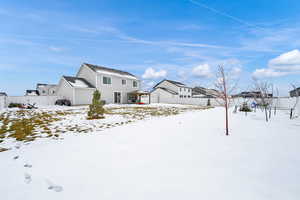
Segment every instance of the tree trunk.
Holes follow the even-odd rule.
[[[264,111],[265,110],[266,123],[267,121],[268,123],[268,118],[267,107],[265,107]]]
[[[226,120],[226,136],[229,136],[229,131],[228,128],[229,130],[228,126],[229,122],[228,124],[228,104],[227,99],[226,97],[225,104],[226,118],[225,122]]]

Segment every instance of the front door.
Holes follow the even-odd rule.
[[[114,92],[114,103],[121,103],[121,93],[119,92]]]

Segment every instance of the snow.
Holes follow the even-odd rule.
[[[260,112],[244,114],[244,113],[230,114],[230,136],[224,136],[224,110],[220,108],[206,110],[186,113],[174,116],[155,118],[125,125],[90,134],[67,135],[63,140],[54,140],[42,139],[31,144],[0,153],[0,189],[1,199],[20,200],[74,199],[78,200],[93,199],[109,199],[114,200],[125,199],[136,200],[147,199],[151,200],[214,199],[230,200],[239,199],[247,200],[284,199],[295,200],[300,198],[300,186],[299,182],[300,168],[299,150],[300,130],[300,119],[289,120],[289,113],[285,111],[278,111],[276,116],[272,117],[269,123],[264,122],[264,113]]]
[[[80,80],[76,79],[78,80],[75,80],[75,82],[70,82],[72,81],[68,82],[74,87],[89,88],[89,87],[84,81]]]

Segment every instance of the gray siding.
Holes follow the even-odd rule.
[[[63,98],[67,99],[71,101],[72,105],[74,104],[73,95],[73,89],[69,84],[64,78],[62,78],[59,83],[57,91],[57,94]]]

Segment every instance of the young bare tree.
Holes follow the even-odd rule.
[[[268,117],[268,108],[270,109],[272,105],[273,95],[273,85],[269,83],[266,81],[261,81],[255,78],[253,78],[254,82],[254,88],[255,92],[259,92],[254,95],[253,95],[256,102],[263,110],[265,112],[265,116],[266,122],[268,122],[270,117],[270,112]]]
[[[294,98],[295,97],[296,98],[295,102],[292,108],[291,109],[290,119],[294,118],[293,117],[293,112],[296,108],[299,102],[300,92],[298,88],[293,84],[291,84],[293,88],[293,89],[295,92]]]
[[[216,77],[217,79],[215,83],[215,86],[218,91],[218,94],[216,100],[219,104],[221,106],[225,108],[225,124],[226,136],[229,136],[229,116],[228,118],[230,101],[232,100],[231,96],[233,91],[235,90],[237,83],[234,79],[230,78],[229,73],[226,72],[223,65],[219,65],[217,70]]]

